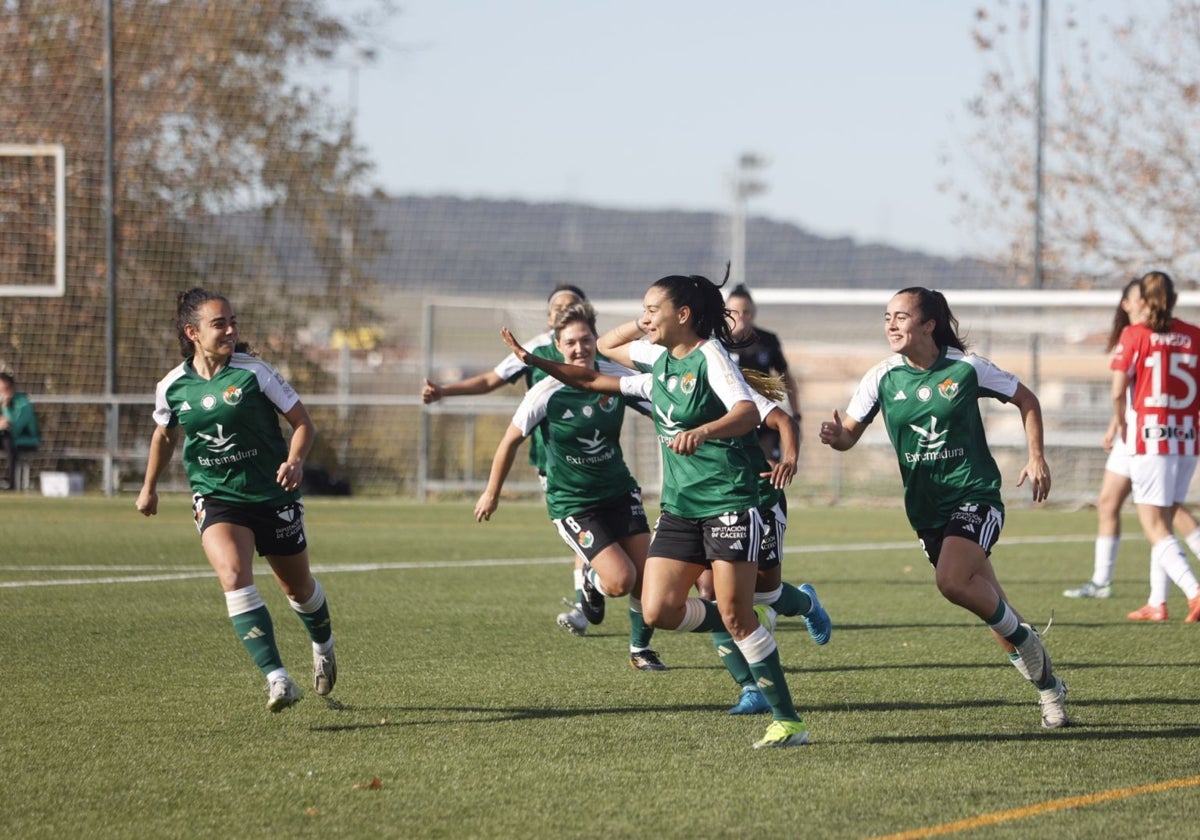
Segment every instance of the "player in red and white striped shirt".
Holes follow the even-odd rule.
[[[1140,278],[1143,319],[1123,329],[1112,359],[1113,380],[1112,393],[1116,425],[1131,454],[1130,470],[1134,497],[1142,527],[1151,545],[1152,579],[1155,565],[1164,570],[1188,597],[1187,623],[1200,621],[1200,586],[1175,535],[1172,520],[1179,505],[1184,501],[1198,461],[1197,418],[1200,414],[1200,328],[1172,316],[1177,294],[1170,276],[1154,270]],[[1135,621],[1165,614],[1165,601],[1149,604],[1128,616]]]

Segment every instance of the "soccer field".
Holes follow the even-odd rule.
[[[768,719],[726,716],[737,693],[704,634],[657,633],[654,644],[670,671],[641,674],[628,666],[625,602],[610,600],[607,621],[583,638],[568,636],[553,622],[571,582],[567,556],[540,503],[505,503],[490,523],[475,524],[469,503],[311,499],[306,512],[313,561],[330,599],[341,669],[332,704],[310,692],[298,706],[275,716],[266,710],[261,678],[233,634],[217,582],[205,565],[184,496],[165,499],[159,517],[144,520],[130,497],[53,499],[8,495],[0,507],[0,605],[4,631],[0,833],[7,837],[620,837],[1003,838],[1184,837],[1192,830],[1200,788],[1200,625],[1185,625],[1182,593],[1172,590],[1170,623],[1130,625],[1124,614],[1146,600],[1148,549],[1130,515],[1112,600],[1071,602],[1060,594],[1090,573],[1095,513],[1016,509],[993,558],[1013,603],[1040,627],[1055,613],[1046,643],[1068,686],[1072,728],[1042,731],[1035,690],[1011,668],[980,622],[942,600],[899,510],[802,508],[791,511],[784,578],[814,583],[835,624],[831,643],[818,649],[798,619],[782,620],[776,633],[794,697],[813,734],[810,746],[752,751]],[[311,676],[308,639],[260,559],[258,585],[271,609],[284,660],[303,686]]]

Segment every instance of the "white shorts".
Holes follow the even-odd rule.
[[[1130,457],[1130,474],[1134,503],[1168,507],[1184,502],[1197,464],[1197,456],[1147,454]]]
[[[1130,478],[1130,457],[1128,448],[1122,439],[1114,439],[1112,447],[1105,465],[1105,470],[1126,478]]]

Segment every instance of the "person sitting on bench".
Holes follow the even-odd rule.
[[[40,437],[33,405],[26,394],[15,390],[15,379],[11,373],[0,371],[0,442],[6,455],[6,482],[4,489],[17,489],[17,468],[20,455],[37,449],[40,445]]]

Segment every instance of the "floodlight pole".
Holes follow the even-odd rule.
[[[756,179],[753,174],[767,165],[767,159],[753,152],[745,152],[739,157],[737,169],[733,177],[732,184],[733,207],[731,220],[730,269],[730,289],[746,281],[746,200],[751,196],[765,192],[767,187],[765,182]]]
[[[341,263],[339,278],[339,318],[342,335],[339,351],[338,378],[338,400],[337,415],[342,427],[337,452],[339,465],[345,470],[349,455],[351,434],[348,423],[351,388],[351,337],[354,331],[352,321],[354,316],[352,271],[355,249],[355,199],[349,180],[344,183],[340,237]],[[349,112],[347,118],[347,129],[351,143],[355,142],[359,105],[359,76],[361,65],[374,59],[375,51],[358,47],[349,65]]]
[[[107,295],[105,335],[105,389],[107,400],[106,444],[103,462],[103,481],[105,495],[112,495],[114,491],[114,457],[119,445],[119,405],[115,397],[117,386],[116,350],[117,346],[117,299],[115,221],[114,74],[113,0],[106,0],[104,7],[104,59],[103,68],[104,130],[104,207],[105,233],[105,266]]]
[[[1035,201],[1033,270],[1033,287],[1041,290],[1044,286],[1044,266],[1043,261],[1044,239],[1044,154],[1045,132],[1047,30],[1048,0],[1040,0],[1040,9],[1036,130],[1035,185]],[[1035,392],[1039,389],[1040,377],[1039,339],[1036,327],[1031,336],[1031,370],[1030,385]]]

